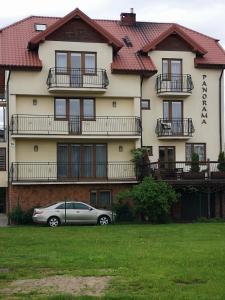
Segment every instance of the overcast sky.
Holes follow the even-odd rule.
[[[72,10],[78,7],[90,17],[94,18],[113,19],[119,19],[120,13],[129,11],[132,6],[137,15],[137,20],[141,21],[170,22],[176,22],[216,38],[219,39],[225,49],[225,0],[189,0],[185,1],[179,0],[137,0],[67,0],[63,0],[62,2],[55,0],[5,0],[0,10],[0,27],[2,27],[27,16],[32,15],[55,16],[63,16]]]

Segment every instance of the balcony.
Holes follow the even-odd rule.
[[[10,127],[12,135],[17,136],[47,136],[45,137],[54,136],[67,136],[68,138],[76,136],[80,138],[83,136],[101,136],[105,137],[112,136],[135,137],[140,136],[141,132],[141,125],[140,118],[136,117],[126,116],[114,117],[108,116],[106,117],[102,116],[93,118],[95,119],[76,117],[69,117],[69,119],[63,120],[56,120],[54,115],[21,115],[17,114],[12,116],[11,123]]]
[[[12,164],[10,172],[10,176],[12,183],[16,184],[25,183],[33,183],[31,184],[40,183],[74,183],[85,182],[89,183],[92,182],[96,183],[107,182],[136,182],[136,172],[134,164],[130,162],[119,162],[97,163],[93,164],[87,163],[70,163],[44,162],[16,162]]]
[[[187,74],[180,75],[172,74],[159,74],[156,79],[156,83],[155,87],[156,91],[159,96],[183,96],[185,97],[191,95],[192,91],[194,87],[191,75]]]
[[[101,93],[105,92],[109,83],[106,70],[104,69],[85,69],[75,68],[71,69],[59,68],[50,68],[48,75],[47,82],[48,92],[60,92],[64,91],[71,92],[77,91],[82,92],[96,92]]]
[[[164,180],[173,182],[178,184],[182,184],[182,181],[189,182],[207,182],[211,181],[218,182],[223,182],[223,187],[225,182],[225,172],[220,171],[220,163],[217,161],[212,161],[206,160],[208,161],[203,161],[199,162],[199,171],[197,172],[192,171],[191,167],[193,162],[181,161],[161,161],[150,163],[148,166],[148,175],[152,176],[157,180]]]
[[[187,139],[191,138],[194,132],[194,128],[193,123],[191,118],[178,119],[174,119],[170,120],[159,118],[161,119],[157,119],[157,123],[155,132],[156,132],[158,139]]]

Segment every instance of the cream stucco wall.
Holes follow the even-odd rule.
[[[28,178],[31,180],[33,179],[38,180],[45,179],[49,178],[55,180],[57,177],[57,165],[55,164],[57,161],[57,142],[65,142],[64,140],[58,141],[45,141],[36,139],[38,140],[33,141],[29,140],[20,140],[16,142],[16,162],[26,162],[31,164],[22,165],[14,169],[14,175],[16,179],[23,180]],[[126,141],[111,141],[107,143],[107,158],[109,163],[107,166],[107,173],[108,179],[129,178],[135,178],[135,171],[134,166],[130,163],[131,155],[131,151],[134,147],[134,142]],[[34,145],[38,146],[38,152],[34,152]],[[93,143],[93,141],[90,140],[85,142],[87,144]],[[50,164],[40,164],[43,162],[47,162]],[[118,150],[122,148],[122,153]],[[94,143],[98,143],[95,139]],[[99,143],[104,143],[100,140]],[[78,144],[80,142],[75,142]]]
[[[194,62],[195,54],[191,52],[161,51],[152,51],[150,55],[156,66],[158,73],[154,76],[148,79],[144,80],[143,89],[143,98],[150,98],[151,102],[151,110],[146,110],[142,111],[143,123],[143,145],[153,145],[153,156],[150,160],[154,161],[158,159],[158,147],[166,145],[171,146],[176,146],[176,160],[185,160],[185,143],[207,143],[206,150],[207,158],[214,160],[218,159],[219,147],[219,78],[221,70],[206,69],[194,68]],[[163,117],[163,100],[183,100],[183,118],[192,118],[192,119],[195,130],[193,137],[187,140],[172,140],[166,141],[158,139],[155,131],[157,119]],[[162,73],[162,58],[173,58],[182,59],[183,65],[183,74],[190,74],[192,77],[194,88],[191,95],[187,97],[179,96],[174,97],[170,96],[162,97],[157,95],[155,89],[155,83],[157,75]],[[208,88],[207,109],[208,116],[207,120],[207,124],[201,124],[202,103],[202,89],[201,85],[203,81],[202,76],[207,75],[206,79]]]
[[[109,85],[106,92],[104,94],[105,97],[140,97],[140,91],[139,86],[140,80],[139,76],[133,75],[125,75],[111,74],[112,53],[112,47],[104,43],[90,43],[51,41],[46,41],[39,46],[39,55],[41,62],[42,60],[43,67],[41,71],[14,71],[11,73],[10,84],[11,87],[10,92],[11,94],[44,95],[49,95],[46,82],[50,68],[55,67],[55,51],[65,50],[70,51],[88,51],[97,53],[97,68],[101,68],[106,69],[109,80]]]
[[[21,114],[54,115],[54,96],[62,96],[75,97],[83,96],[96,98],[96,116],[140,116],[140,76],[136,75],[125,75],[111,74],[110,66],[112,61],[112,49],[109,45],[101,43],[91,43],[57,42],[47,41],[40,45],[39,52],[44,68],[40,71],[12,71],[10,79],[10,99],[9,103],[10,109],[10,115],[16,113]],[[191,52],[161,51],[152,51],[150,55],[159,72],[152,77],[144,79],[143,86],[142,97],[151,100],[151,110],[142,110],[143,146],[153,146],[153,156],[150,161],[157,161],[159,145],[176,146],[176,160],[185,160],[185,142],[202,143],[207,143],[207,157],[213,160],[217,159],[219,151],[219,77],[222,70],[194,68],[194,62],[195,54]],[[50,94],[47,89],[46,82],[49,68],[55,67],[55,50],[86,51],[97,51],[97,67],[106,69],[109,77],[109,86],[106,92],[102,94],[89,94],[74,92]],[[156,123],[157,119],[163,117],[163,100],[183,100],[183,118],[192,118],[195,130],[193,137],[187,140],[159,140],[155,132]],[[191,74],[194,85],[194,89],[189,97],[178,96],[160,97],[156,94],[155,87],[155,83],[157,75],[162,73],[162,58],[180,58],[183,62],[183,74]],[[41,140],[34,137],[29,140],[24,139],[20,141],[10,137],[10,161],[56,161],[56,142],[61,141],[55,139]],[[123,140],[118,141],[114,139],[108,142],[108,161],[130,161],[130,149],[136,147],[140,147],[140,139],[135,141]],[[207,105],[208,115],[207,124],[201,124],[202,96],[202,89],[201,87],[203,75],[207,75],[208,94]],[[33,146],[36,144],[40,145],[40,149],[38,153],[33,153]],[[118,146],[124,144],[124,152],[118,152]],[[37,105],[33,105],[33,99],[37,99]],[[116,100],[116,108],[111,104]],[[91,139],[92,143],[97,142],[97,139]]]
[[[15,161],[20,162],[57,162],[57,143],[66,143],[65,140],[43,140],[37,139],[31,140],[27,140],[18,140],[16,143],[16,154]],[[131,151],[134,147],[134,141],[117,141],[119,140],[111,141],[90,140],[84,141],[76,141],[78,140],[72,142],[77,144],[82,143],[86,144],[95,143],[106,143],[108,150],[108,162],[119,161],[131,161]],[[36,144],[38,147],[38,152],[34,152],[34,147]],[[119,146],[123,146],[123,150],[121,153],[119,150]]]
[[[16,96],[16,113],[19,114],[42,115],[54,115],[54,96],[29,96],[26,95],[22,96]],[[134,100],[131,98],[102,98],[98,97],[96,100],[96,116],[136,116],[135,111]],[[33,103],[33,99],[37,99],[37,103],[35,106]],[[116,102],[116,107],[113,106],[113,102]],[[65,97],[68,95],[61,95],[61,97]],[[91,96],[86,96],[87,98]]]

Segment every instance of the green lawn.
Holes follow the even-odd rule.
[[[75,226],[54,228],[40,227],[18,227],[0,228],[0,288],[5,287],[14,279],[38,278],[60,274],[70,274],[76,276],[99,276],[108,275],[112,276],[110,287],[106,290],[104,299],[164,299],[168,300],[183,299],[214,300],[225,299],[225,223],[197,223],[193,224],[143,225],[114,225],[106,227],[92,226]],[[53,300],[68,299],[98,299],[90,297],[82,297],[78,298],[65,296],[64,297],[31,295],[27,297],[18,294],[13,298],[8,298],[3,294],[0,299],[49,299]],[[10,272],[1,272],[3,268],[8,268]]]

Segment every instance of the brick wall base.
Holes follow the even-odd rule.
[[[117,193],[132,186],[132,184],[104,184],[98,185],[94,184],[76,185],[69,184],[67,185],[32,185],[22,186],[13,185],[9,186],[8,205],[8,211],[10,211],[16,206],[18,202],[23,210],[26,211],[32,208],[37,207],[45,206],[45,205],[65,200],[65,199],[81,201],[86,203],[90,203],[90,190],[111,190],[112,196],[112,203],[116,200]]]

